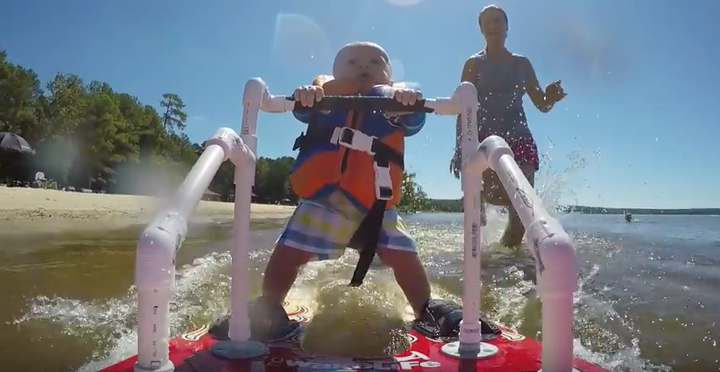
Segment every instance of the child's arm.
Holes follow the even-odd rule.
[[[424,126],[426,119],[426,113],[422,112],[417,112],[410,114],[397,117],[397,123],[403,128],[405,137],[410,137],[418,133]]]
[[[296,119],[301,122],[305,124],[309,124],[312,120],[313,119],[316,112],[308,110],[298,111],[293,110],[293,114]]]
[[[396,112],[392,113],[384,113],[385,117],[389,120],[392,125],[403,128],[405,138],[406,137],[410,137],[418,133],[424,126],[426,119],[426,112],[403,112],[399,113]],[[396,93],[395,89],[382,88],[384,90],[371,92],[371,95],[376,95],[388,97],[393,97]],[[415,93],[419,95],[419,91]]]

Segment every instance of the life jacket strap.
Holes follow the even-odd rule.
[[[372,156],[377,160],[387,159],[387,161],[395,164],[404,169],[404,156],[391,147],[387,145],[374,136],[370,136],[360,131],[349,127],[335,128],[322,128],[318,125],[309,124],[307,133],[301,133],[295,140],[292,150],[300,150],[301,152],[306,148],[319,143],[332,143],[350,149],[367,153]]]
[[[367,153],[369,155],[374,156],[375,152],[373,149],[373,145],[378,138],[375,136],[371,136],[353,128],[347,127],[336,127],[333,131],[330,142],[350,149]]]
[[[380,233],[382,229],[387,200],[376,200],[368,213],[362,221],[351,241],[355,240],[361,242],[361,249],[359,253],[359,258],[349,286],[354,287],[359,287],[363,282],[366,275],[369,270],[375,255],[380,237]]]
[[[377,137],[368,135],[358,130],[348,127],[343,127],[339,128],[335,128],[331,137],[330,142],[349,149],[366,153],[374,158],[373,166],[374,172],[375,195],[377,200],[391,200],[393,196],[392,180],[390,174],[390,166],[388,157],[389,151],[383,148],[383,144]]]

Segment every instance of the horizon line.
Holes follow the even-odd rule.
[[[561,204],[556,207],[588,208],[607,209],[624,209],[647,210],[672,211],[677,210],[720,210],[720,207],[695,207],[673,208],[642,207],[614,207],[598,206],[575,204]],[[460,201],[461,198],[450,199],[440,198],[428,198],[429,200],[442,201]]]

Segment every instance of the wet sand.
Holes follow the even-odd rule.
[[[145,196],[97,194],[40,189],[0,187],[0,234],[24,234],[42,232],[64,232],[82,230],[119,229],[148,223],[165,199]],[[194,214],[191,223],[223,222],[231,221],[233,215],[234,203],[201,201]],[[294,207],[273,205],[252,204],[251,209],[253,222],[279,222],[286,219],[292,214]]]

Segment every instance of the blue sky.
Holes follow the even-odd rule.
[[[0,18],[0,47],[8,52],[10,60],[34,69],[45,82],[59,71],[77,73],[88,81],[95,79],[109,82],[116,90],[135,94],[144,102],[157,105],[163,92],[175,92],[184,99],[190,117],[186,132],[199,143],[221,126],[239,128],[243,85],[249,77],[262,76],[274,94],[289,94],[296,86],[308,83],[317,74],[330,72],[333,52],[348,41],[373,40],[386,47],[393,60],[397,80],[417,83],[427,97],[451,95],[458,82],[464,60],[484,46],[477,28],[476,15],[488,3],[469,0],[243,1],[137,0],[28,0],[5,3]],[[717,114],[720,81],[718,47],[713,47],[720,32],[715,16],[720,13],[720,2],[698,1],[693,8],[671,0],[601,1],[514,1],[500,2],[510,17],[508,48],[530,58],[543,85],[560,78],[568,95],[550,114],[543,114],[526,104],[531,127],[541,152],[546,154],[539,177],[562,202],[621,207],[720,207],[720,196],[711,190],[720,183],[719,151],[720,127]],[[459,198],[461,185],[447,171],[453,145],[454,118],[430,117],[423,132],[408,140],[408,167],[431,198]],[[289,115],[262,115],[259,127],[259,155],[272,157],[292,154],[292,143],[303,127]]]

